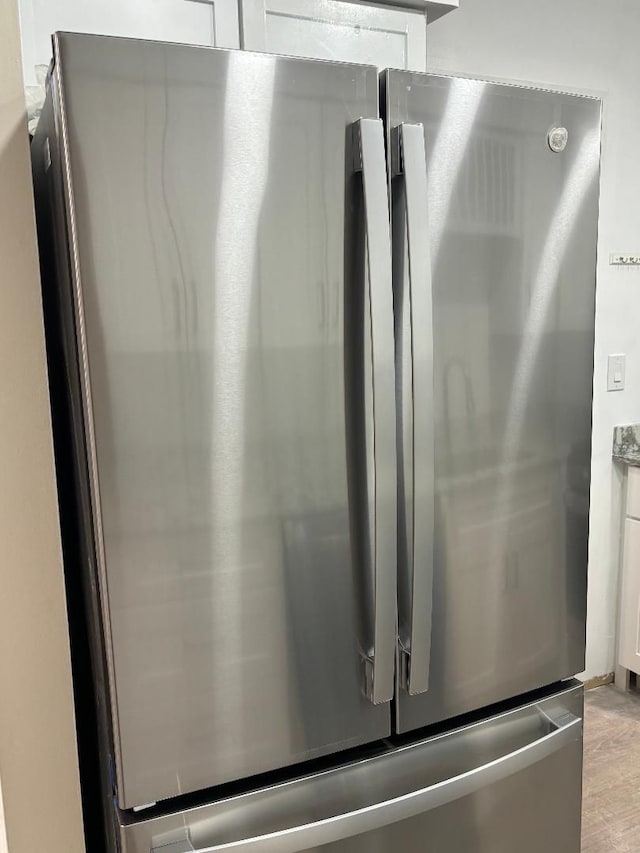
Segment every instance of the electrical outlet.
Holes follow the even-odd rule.
[[[625,362],[626,358],[624,354],[613,354],[608,356],[607,371],[607,391],[619,391],[624,390],[625,384]]]
[[[640,266],[640,255],[612,253],[610,256],[610,265],[633,266]]]

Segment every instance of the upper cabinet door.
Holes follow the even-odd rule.
[[[83,0],[20,0],[20,10],[24,74],[27,86],[38,83],[37,66],[47,66],[51,58],[51,34],[57,31],[70,31],[232,48],[239,48],[238,0],[136,0],[135,4],[127,0],[112,0],[108,3],[88,3]]]
[[[332,60],[372,64],[377,66],[419,71],[426,70],[426,30],[427,20],[423,12],[384,8],[371,4],[357,4],[343,0],[240,0],[242,15],[242,45],[243,49]]]

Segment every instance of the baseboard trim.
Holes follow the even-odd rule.
[[[614,683],[614,673],[613,672],[598,676],[588,679],[583,682],[585,691],[593,689],[610,684]]]

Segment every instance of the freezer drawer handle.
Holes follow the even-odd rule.
[[[398,571],[400,575],[399,615],[400,675],[402,685],[411,696],[428,691],[430,670],[434,552],[434,413],[432,283],[429,235],[427,170],[424,131],[422,124],[403,123],[392,130],[391,164],[393,178],[403,177],[408,271],[405,284],[395,283],[401,341],[401,357],[397,359],[398,383],[402,400],[402,450],[400,486],[400,536],[405,538],[406,546],[402,543]],[[395,246],[395,250],[404,252],[404,234],[400,234],[402,246]]]
[[[371,452],[367,452],[366,477],[370,519],[367,529],[368,540],[366,552],[372,575],[372,611],[367,620],[372,627],[372,636],[367,637],[363,653],[365,694],[374,705],[392,700],[394,688],[396,636],[397,554],[397,502],[395,392],[395,374],[391,253],[388,192],[383,126],[381,119],[362,118],[353,124],[353,172],[361,172],[366,245],[367,275],[365,302],[368,306],[365,317],[370,345],[365,357],[369,359],[370,387],[373,426],[371,441]]]
[[[229,850],[238,853],[295,853],[333,843],[401,821],[445,805],[522,771],[582,738],[582,719],[567,712],[558,722],[545,718],[552,730],[537,740],[491,762],[425,788],[411,792],[390,800],[312,823],[254,837],[196,849],[188,840],[182,850],[197,853],[224,853]],[[183,853],[166,846],[161,846],[154,840],[150,853]]]

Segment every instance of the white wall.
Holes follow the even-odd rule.
[[[0,0],[0,673],[0,762],[6,831],[10,853],[84,853],[68,635],[54,467],[28,140],[21,68],[17,5],[15,0]]]
[[[459,10],[430,25],[428,37],[428,69],[528,82],[598,94],[604,101],[604,120],[597,282],[593,436],[586,678],[607,673],[614,670],[617,588],[619,475],[610,461],[613,425],[640,421],[640,271],[610,267],[608,253],[616,251],[640,253],[640,7],[637,0],[507,0],[463,0]],[[626,391],[606,393],[606,354],[619,352],[627,353]]]

